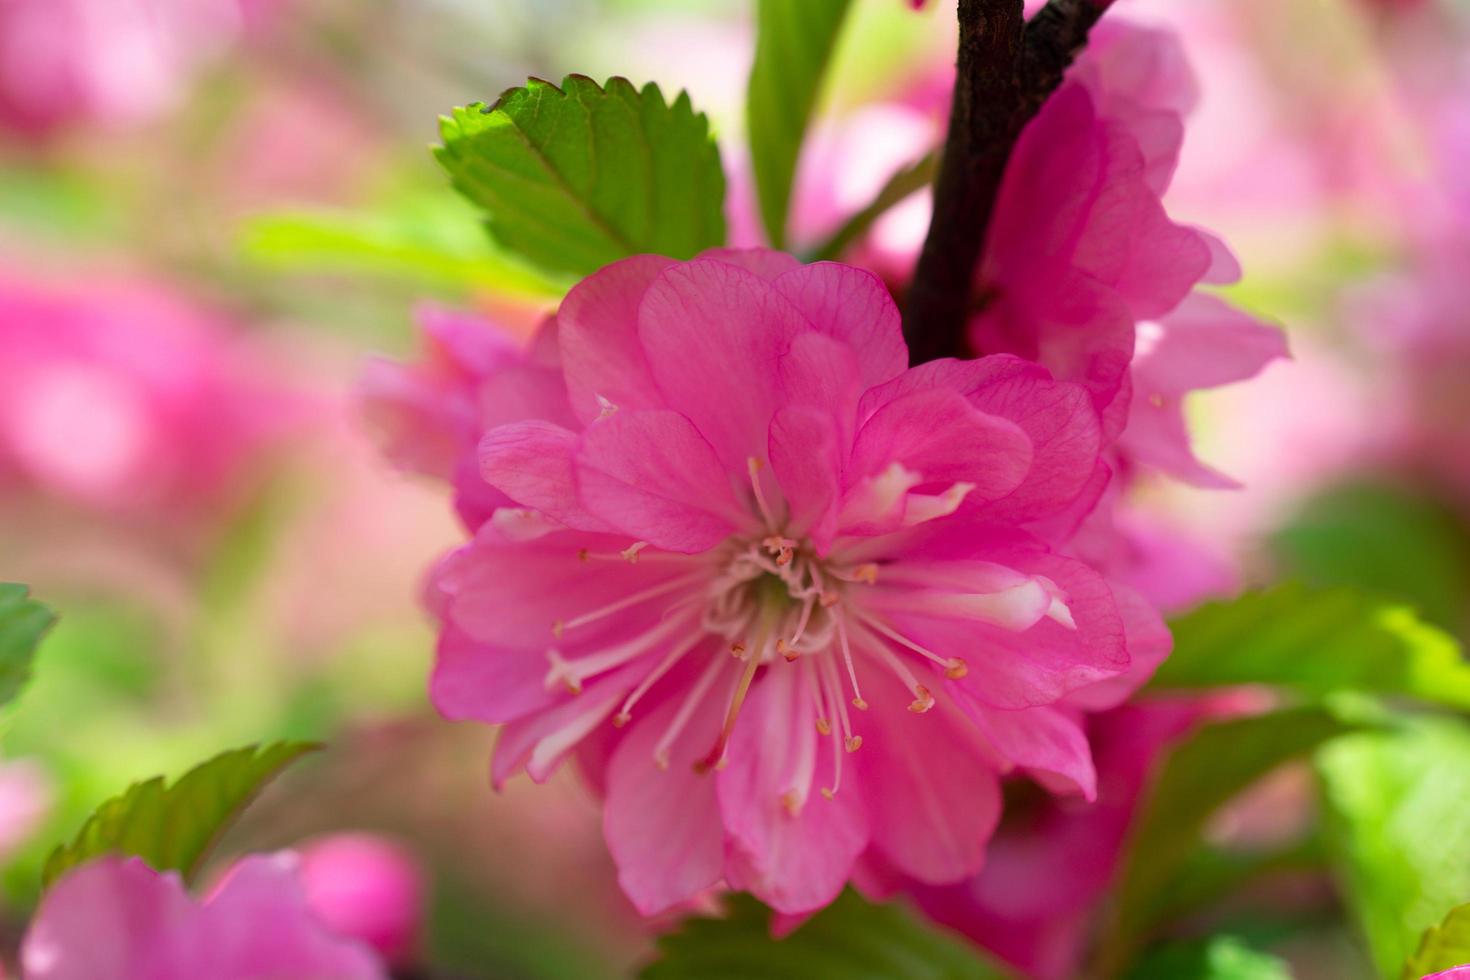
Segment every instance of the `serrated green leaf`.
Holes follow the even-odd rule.
[[[1216,936],[1199,943],[1169,945],[1152,952],[1127,975],[1127,980],[1254,980],[1291,980],[1292,975],[1286,963],[1280,959],[1252,948],[1241,940],[1231,936]]]
[[[1004,975],[981,959],[970,948],[921,921],[898,904],[873,905],[849,890],[782,940],[774,940],[770,933],[770,910],[748,895],[733,895],[727,901],[728,914],[722,918],[695,917],[684,921],[676,931],[659,939],[660,958],[640,973],[641,980],[810,980],[814,978],[842,978],[846,980],[996,980]]]
[[[55,621],[55,615],[47,606],[30,598],[28,587],[14,583],[0,583],[0,705],[7,704],[14,699],[29,678],[35,651],[42,637]]]
[[[1331,739],[1362,727],[1323,707],[1309,706],[1206,724],[1175,747],[1167,756],[1149,792],[1141,802],[1121,865],[1104,961],[1117,969],[1131,957],[1131,950],[1143,942],[1154,925],[1167,918],[1173,886],[1197,850],[1204,825],[1220,806],[1285,762],[1313,750]]]
[[[747,124],[752,166],[763,225],[774,248],[783,248],[793,182],[804,136],[843,20],[849,5],[848,0],[758,0],[756,49],[748,85],[747,102]]]
[[[1405,964],[1401,974],[1401,980],[1419,980],[1424,976],[1470,963],[1470,903],[1453,908],[1440,923],[1426,930],[1416,951]]]
[[[572,75],[559,88],[538,78],[505,93],[494,106],[469,105],[440,120],[443,145],[434,151],[459,191],[486,212],[490,231],[500,245],[544,269],[586,275],[611,262],[637,253],[656,253],[682,259],[724,242],[724,175],[705,115],[694,112],[686,92],[667,105],[659,88],[651,83],[639,91],[623,78],[612,78],[604,88],[584,76]]]
[[[1315,588],[1291,584],[1204,606],[1174,622],[1175,651],[1157,671],[1150,687],[1154,690],[1176,690],[1258,683],[1284,686],[1313,697],[1349,690],[1409,696],[1470,711],[1470,667],[1461,656],[1456,640],[1400,604],[1368,597],[1351,588]]]
[[[282,742],[263,747],[251,746],[228,751],[192,769],[167,787],[162,776],[132,785],[126,792],[100,805],[70,844],[58,847],[47,860],[42,880],[47,887],[73,866],[106,854],[136,855],[157,871],[177,870],[189,881],[214,842],[260,790],[288,764],[318,746],[313,743]]]
[[[1317,768],[1323,787],[1324,839],[1346,899],[1382,976],[1395,976],[1425,931],[1470,896],[1470,746],[1470,725],[1450,717],[1408,719],[1399,729],[1359,734],[1340,740],[1319,753]]]

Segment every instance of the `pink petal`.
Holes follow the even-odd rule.
[[[951,484],[965,481],[973,485],[969,500],[991,501],[1004,497],[1020,485],[1032,465],[1032,446],[1025,432],[1009,420],[977,410],[963,395],[951,390],[931,390],[898,397],[873,413],[861,428],[851,454],[847,478],[850,484],[863,477],[876,475],[895,462],[917,472],[925,483]]]
[[[718,731],[722,713],[718,696],[709,694],[694,713],[684,731],[673,741],[667,770],[655,765],[654,750],[681,705],[676,699],[635,722],[612,756],[607,773],[607,796],[604,812],[604,834],[618,869],[618,882],[642,915],[655,915],[691,898],[720,880],[724,859],[724,837],[717,801],[714,774],[696,774],[693,764],[708,753]],[[724,686],[716,683],[714,691],[724,691]]]
[[[95,980],[99,977],[140,977],[165,969],[182,970],[203,965],[198,960],[208,954],[201,937],[201,911],[187,896],[177,873],[159,875],[140,859],[107,856],[71,870],[48,890],[23,941],[20,958],[26,976],[40,980]]]
[[[1038,520],[1062,512],[1091,486],[1102,441],[1097,419],[1086,392],[1080,386],[1051,381],[1045,369],[1013,356],[995,355],[971,361],[938,360],[915,367],[892,382],[866,392],[860,404],[859,417],[868,418],[882,406],[909,392],[933,389],[951,389],[964,395],[977,410],[1012,422],[1025,433],[1032,443],[1031,466],[1022,484],[1004,498],[982,508],[984,518],[1000,523]]]
[[[989,617],[955,618],[957,608],[942,618],[927,612],[921,592],[906,607],[901,594],[885,601],[884,616],[893,627],[941,657],[965,660],[969,674],[957,682],[981,702],[1000,709],[1014,709],[1054,703],[1068,693],[1122,673],[1130,664],[1123,624],[1114,596],[1107,583],[1084,563],[1021,546],[987,548],[979,557],[1030,576],[1042,576],[1058,590],[1071,624],[1046,615],[1021,631],[993,624]]]
[[[548,663],[543,651],[507,649],[476,641],[452,626],[445,625],[437,643],[435,664],[430,682],[430,699],[441,715],[450,720],[476,720],[493,724],[507,722],[544,708],[555,702],[558,692],[548,690],[545,683]]]
[[[310,910],[299,874],[299,861],[295,854],[285,852],[271,855],[251,855],[238,862],[204,906],[203,919],[214,968],[202,968],[193,976],[237,977],[316,976],[351,980],[386,977],[386,972],[365,944],[330,934]]]
[[[1057,708],[1045,706],[1016,710],[1000,710],[986,706],[962,694],[957,694],[956,699],[967,715],[1000,756],[1015,765],[1034,771],[1054,792],[1077,793],[1090,802],[1096,798],[1097,778],[1087,737],[1079,716]]]
[[[588,684],[580,694],[572,695],[562,692],[555,706],[510,722],[501,731],[496,743],[491,768],[492,785],[499,790],[508,779],[524,767],[534,782],[544,782],[570,753],[597,728],[611,724],[610,719],[635,684],[652,668],[652,658],[629,664]]]
[[[1197,291],[1158,323],[1157,332],[1141,341],[1135,364],[1136,391],[1144,399],[1155,394],[1173,394],[1225,385],[1255,376],[1273,360],[1290,357],[1282,331],[1239,310],[1212,295]]]
[[[908,354],[903,337],[899,312],[883,282],[867,270],[831,262],[821,262],[795,268],[774,280],[774,287],[796,306],[815,329],[844,342],[857,352],[861,361],[860,375],[863,387],[871,387],[895,378],[907,368]]]
[[[733,494],[729,475],[707,440],[685,416],[668,410],[631,411],[621,410],[587,428],[576,458],[576,477],[584,506],[603,521],[655,546],[688,553],[703,552],[722,541],[747,520],[747,514]]]
[[[502,425],[487,432],[480,441],[478,449],[480,472],[484,480],[518,504],[534,509],[572,528],[593,531],[612,530],[607,524],[586,511],[579,498],[574,475],[574,459],[581,442],[578,434],[550,422],[533,420]]]
[[[791,402],[784,394],[783,366],[798,335],[814,331],[802,314],[767,281],[739,267],[704,258],[670,268],[649,287],[639,314],[639,332],[652,374],[671,407],[684,414],[711,443],[730,472],[744,472],[747,459],[764,453],[770,421],[776,409]]]
[[[787,253],[765,248],[712,248],[700,253],[696,258],[714,260],[739,267],[765,280],[772,281],[791,271],[801,268],[800,261]]]
[[[733,887],[749,890],[781,913],[796,914],[824,907],[839,893],[868,841],[867,813],[857,786],[846,785],[829,801],[819,791],[831,781],[833,738],[820,736],[815,727],[813,664],[779,664],[770,665],[750,695],[729,748],[729,765],[719,776],[717,785],[721,813],[730,841],[728,877]],[[849,766],[847,780],[855,778]]]
[[[1068,705],[1092,711],[1109,709],[1119,705],[1143,685],[1172,650],[1172,636],[1157,610],[1132,588],[1113,581],[1110,588],[1124,627],[1124,639],[1129,655],[1129,668],[1116,676],[1070,693],[1065,700]]]
[[[811,535],[819,552],[825,552],[835,531],[836,507],[839,492],[841,465],[838,453],[836,426],[827,411],[806,406],[790,406],[777,412],[771,423],[768,451],[773,471],[789,510],[790,533],[798,537]]]
[[[610,264],[574,286],[564,298],[557,314],[558,338],[568,393],[577,417],[587,423],[597,418],[603,410],[598,395],[617,406],[630,409],[663,407],[638,338],[638,311],[647,289],[663,270],[675,265],[674,260],[652,255],[638,255]]]
[[[871,817],[874,846],[885,859],[909,876],[928,883],[952,882],[976,873],[984,861],[986,845],[998,822],[1002,806],[999,785],[988,751],[976,731],[947,702],[921,716],[906,711],[906,699],[886,690],[883,697],[866,691],[871,708],[856,720],[866,742],[848,761],[858,762]]]
[[[441,596],[443,615],[455,626],[479,642],[544,653],[555,641],[569,656],[628,638],[660,622],[665,608],[685,595],[677,589],[565,633],[557,642],[555,627],[629,597],[677,581],[685,572],[662,562],[580,561],[582,550],[615,556],[630,544],[627,538],[566,531],[526,540],[507,540],[493,524],[483,528],[475,540],[442,562],[435,574],[435,588]]]

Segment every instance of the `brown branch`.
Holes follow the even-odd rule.
[[[994,204],[1011,150],[1023,127],[1055,88],[1110,0],[1052,0],[1027,23],[1023,15],[1023,0],[958,0],[960,34],[956,78],[946,141],[935,186],[932,222],[908,293],[903,327],[912,363],[968,354],[965,336],[977,268]]]

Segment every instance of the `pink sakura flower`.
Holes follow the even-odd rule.
[[[1237,280],[1240,269],[1222,243],[1208,233],[1172,222],[1161,202],[1176,165],[1183,134],[1182,114],[1194,101],[1195,87],[1175,38],[1170,33],[1104,20],[1064,83],[1021,134],[1008,166],[992,220],[979,280],[986,306],[972,324],[972,340],[978,350],[1012,352],[1041,362],[1058,377],[1084,384],[1101,416],[1108,441],[1129,430],[1118,448],[1123,465],[1143,464],[1200,486],[1230,486],[1234,483],[1195,460],[1181,412],[1186,392],[1248,378],[1286,351],[1280,333],[1194,287]]]
[[[858,269],[758,251],[717,251],[687,263],[643,255],[611,265],[573,288],[532,349],[559,352],[560,375],[494,369],[473,387],[493,418],[477,448],[482,477],[507,498],[434,573],[430,599],[443,624],[431,695],[446,717],[504,724],[491,773],[497,784],[523,768],[539,782],[575,751],[606,798],[604,829],[626,892],[646,915],[668,908],[723,880],[793,914],[828,903],[869,851],[924,882],[955,881],[977,870],[1001,808],[998,777],[1020,766],[1054,788],[1091,796],[1094,781],[1081,712],[1118,703],[1168,650],[1168,632],[1140,599],[1052,548],[1040,534],[1097,498],[1101,436],[1087,392],[1013,356],[907,367],[897,311],[879,280]],[[511,388],[530,406],[522,421],[504,421]],[[409,429],[435,413],[407,414]]]
[[[215,318],[151,284],[89,277],[84,286],[52,284],[0,269],[0,438],[0,484],[18,482],[45,493],[109,512],[193,513],[222,504],[241,490],[248,463],[279,433],[291,412],[281,394],[259,383],[248,366],[253,354]]]
[[[1424,976],[1421,980],[1470,980],[1470,964],[1467,964],[1451,968],[1451,969]]]
[[[73,869],[54,884],[42,902],[21,946],[21,966],[25,980],[168,980],[209,977],[215,980],[271,980],[282,977],[319,977],[337,980],[378,980],[388,975],[366,946],[331,934],[311,913],[296,874],[296,859],[288,853],[248,857],[237,865],[217,889],[201,903],[188,896],[177,873],[158,874],[138,858],[104,857]]]
[[[337,834],[314,842],[302,849],[299,875],[309,908],[324,925],[338,936],[354,938],[366,944],[390,964],[410,964],[417,953],[424,898],[422,877],[416,862],[400,848],[384,838],[365,833]]]

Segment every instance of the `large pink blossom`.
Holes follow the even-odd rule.
[[[1103,418],[1106,439],[1127,432],[1119,445],[1121,462],[1154,468],[1204,487],[1234,484],[1193,457],[1181,405],[1188,392],[1248,378],[1286,351],[1279,333],[1195,287],[1234,281],[1241,272],[1225,246],[1211,234],[1171,221],[1161,201],[1176,167],[1183,136],[1183,118],[1197,92],[1177,40],[1167,32],[1104,20],[1063,84],[1025,128],[1009,161],[989,230],[979,278],[984,310],[973,320],[972,341],[978,350],[1011,352],[1040,361],[1058,377],[1085,385]]]
[[[265,384],[255,356],[219,319],[155,285],[95,275],[62,285],[0,268],[0,427],[0,485],[16,483],[105,511],[167,513],[171,519],[219,505],[240,490],[249,465],[292,414],[291,400],[281,389]]]
[[[1010,355],[907,367],[897,311],[879,280],[864,271],[827,262],[806,267],[779,253],[721,251],[684,263],[647,255],[615,263],[573,288],[534,346],[538,364],[554,349],[561,369],[554,377],[502,365],[436,405],[477,404],[488,413],[477,455],[482,478],[509,500],[479,523],[474,538],[436,568],[430,598],[443,623],[431,694],[445,716],[505,724],[491,772],[497,784],[522,768],[541,781],[575,750],[606,797],[605,830],[625,890],[645,914],[665,909],[723,880],[793,914],[825,905],[868,851],[924,882],[954,881],[976,871],[1001,808],[998,777],[1021,768],[1056,790],[1092,796],[1095,784],[1081,713],[1119,702],[1168,649],[1168,635],[1147,605],[1041,537],[1086,511],[1106,481],[1101,434],[1086,390]],[[438,410],[404,414],[405,431],[437,432]],[[526,407],[520,422],[501,417],[517,397]],[[462,467],[441,459],[437,472],[451,476]]]
[[[290,853],[250,857],[239,863],[215,892],[201,902],[189,897],[177,873],[158,874],[138,858],[103,857],[70,871],[49,889],[22,943],[21,964],[25,980],[182,980],[207,977],[213,980],[273,980],[284,977],[329,977],[335,980],[378,980],[387,974],[365,945],[333,935],[311,914],[296,874],[296,860]]]

